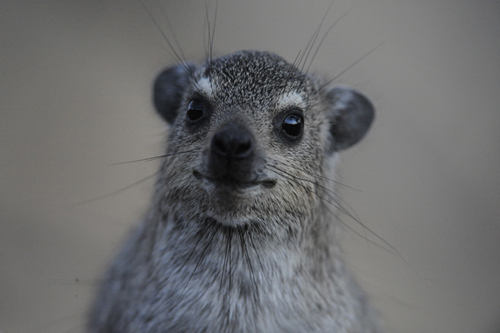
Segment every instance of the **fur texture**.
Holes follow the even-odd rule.
[[[373,311],[344,266],[335,236],[335,213],[339,200],[334,191],[334,174],[338,151],[357,143],[367,131],[373,119],[374,109],[365,97],[352,89],[325,86],[320,79],[306,75],[283,59],[271,53],[242,51],[200,65],[182,64],[166,69],[156,80],[154,90],[155,107],[171,127],[167,148],[155,189],[154,200],[143,224],[136,230],[110,268],[93,307],[89,327],[92,332],[379,332]]]

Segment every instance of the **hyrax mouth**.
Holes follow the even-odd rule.
[[[262,180],[240,180],[228,175],[224,177],[215,178],[207,175],[203,174],[197,170],[193,170],[193,176],[198,179],[203,179],[213,184],[218,188],[223,188],[239,192],[243,190],[251,188],[259,185],[264,187],[268,189],[272,188],[276,185],[277,181],[276,179],[271,179],[267,178]]]
[[[260,185],[266,188],[273,188],[276,184],[276,180],[263,175],[259,169],[262,169],[258,161],[262,160],[259,156],[254,136],[247,126],[241,122],[235,121],[230,121],[219,127],[212,137],[208,149],[204,158],[203,166],[198,170],[193,170],[193,175],[198,179],[203,179],[211,190],[220,191],[227,193],[244,193],[249,189]]]

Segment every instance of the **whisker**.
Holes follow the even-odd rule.
[[[213,48],[215,37],[215,32],[217,19],[218,7],[218,0],[216,0],[214,17],[214,21],[212,33],[212,37],[210,43],[210,55],[212,59],[213,57]]]
[[[331,178],[329,178],[320,174],[312,173],[311,176],[322,179],[330,181],[336,184],[337,185],[350,189],[354,191],[361,192],[361,190],[355,188],[347,185],[336,180]],[[286,167],[287,166],[306,173],[311,173],[309,172],[311,171],[300,168],[295,165],[290,164],[286,164]],[[270,157],[266,157],[270,160],[276,163],[277,164],[285,164],[285,163],[279,161]]]
[[[67,207],[71,207],[79,205],[85,204],[99,200],[118,194],[125,191],[146,181],[158,175],[160,171],[159,170],[154,173],[153,174],[146,177],[126,186],[111,192],[92,198],[80,201],[66,206]]]
[[[330,190],[313,181],[308,180],[303,178],[297,177],[287,172],[272,165],[268,165],[277,171],[281,172],[281,175],[286,178],[293,181],[299,185],[307,189],[306,187],[298,182],[299,180],[309,182],[317,186],[327,190],[330,191]],[[355,220],[357,219],[349,212],[338,202],[333,198],[331,199],[338,205],[336,206],[334,205],[335,207],[347,215]],[[315,192],[316,195],[321,198],[318,193]]]
[[[187,64],[187,60],[183,53],[182,49],[174,32],[173,28],[163,7],[161,7],[164,18],[169,26],[171,32],[173,36],[174,40],[178,46],[179,52],[176,49],[161,26],[156,18],[153,14],[149,7],[144,3],[144,0],[140,0],[140,2],[144,8],[146,12],[168,45],[170,49],[165,49],[179,64],[185,71],[187,73],[193,78],[193,76]]]
[[[307,49],[307,54],[305,57],[304,62],[302,65],[301,72],[304,68],[307,63],[308,58],[318,37],[324,22],[335,0],[332,0],[319,24],[310,41],[306,49]],[[308,69],[310,66],[309,64]],[[307,75],[307,70],[306,73]]]
[[[249,241],[253,249],[261,270],[262,271],[264,271],[264,268],[258,252],[253,238],[255,233],[250,230],[247,234],[249,237]]]
[[[212,233],[208,241],[195,265],[195,266],[185,285],[181,294],[180,299],[184,294],[186,289],[200,264],[204,259],[207,251],[211,244],[217,232],[217,231],[212,229],[216,229],[215,228],[214,224],[217,222],[213,221],[212,221],[210,226],[208,229],[213,232]]]
[[[211,36],[212,32],[210,20],[209,15],[207,0],[204,1],[205,9],[205,16],[206,14],[205,20],[207,24],[208,42],[208,61],[210,67],[212,63],[212,38]]]
[[[333,22],[333,23],[324,34],[317,47],[306,70],[306,74],[308,73],[311,66],[326,38],[330,33],[332,29],[336,26],[337,23],[341,21],[341,19],[345,17],[352,8],[352,7],[344,13],[337,19]],[[333,5],[333,0],[332,1],[331,5],[332,3]]]
[[[333,190],[325,186],[320,184],[315,181],[313,181],[306,179],[297,177],[289,173],[284,170],[278,168],[274,165],[268,165],[282,172],[287,174],[295,179],[304,181],[309,182],[319,187],[324,190],[329,197],[338,205],[342,212],[346,214],[350,217],[354,219],[355,221],[359,221],[359,219],[351,206],[341,197]],[[348,210],[344,208],[344,205],[347,206]]]
[[[357,60],[345,69],[338,74],[332,79],[328,81],[319,87],[320,92],[322,90],[336,80],[345,73],[363,60],[379,48],[386,42],[384,41],[383,41],[376,46],[363,56]]]
[[[162,15],[166,22],[167,22],[170,33],[171,31],[172,36],[182,58],[181,58],[183,63],[184,63],[188,60],[187,59],[184,54],[181,46],[174,29],[168,16],[165,10],[164,6],[160,6]]]
[[[255,288],[255,293],[252,295],[256,298],[258,298],[258,285],[255,276],[255,272],[252,265],[249,255],[245,239],[245,236],[247,229],[244,229],[240,226],[238,226],[237,229],[240,240],[241,247],[242,253],[243,253],[250,271],[252,280]]]
[[[146,177],[126,186],[111,192],[92,198],[84,200],[68,205],[70,207],[85,204],[112,196],[120,193],[140,184],[154,177],[155,177],[160,173],[160,169],[151,175]],[[169,157],[174,156],[180,154],[184,154],[194,152],[197,150],[193,148],[193,150],[177,152],[176,153],[166,154],[142,159],[112,163],[107,165],[110,166],[140,162],[147,162],[155,160]]]
[[[172,156],[179,155],[177,154],[182,154],[194,152],[197,150],[195,149],[192,150],[184,151],[167,154],[160,155],[146,158],[134,160],[119,162],[108,164],[110,166],[126,164],[138,162],[147,162]]]
[[[317,191],[313,191],[305,186],[301,184],[296,180],[308,181],[309,180],[299,178],[292,175],[288,176],[281,174],[281,176],[293,181],[298,185],[302,187],[307,191],[314,194],[324,202],[329,204],[335,208],[339,210],[351,218],[366,230],[389,248],[388,249],[378,244],[366,237],[362,235],[344,222],[340,218],[339,220],[342,224],[355,233],[369,242],[391,253],[396,254],[402,258],[406,263],[406,261],[393,246],[355,217],[347,211],[336,201],[332,198],[334,200],[335,204],[321,196]],[[325,206],[334,216],[339,217],[335,214]],[[283,171],[278,169],[277,169],[277,171],[287,173]],[[274,166],[268,165],[272,167]]]
[[[303,72],[305,65],[307,62],[307,58],[309,55],[312,49],[314,43],[317,38],[321,24],[320,25],[313,34],[310,39],[304,50],[303,54],[301,56],[299,61],[300,67],[300,71]]]
[[[229,258],[226,262],[227,265],[226,270],[226,276],[228,280],[229,286],[228,291],[231,292],[232,288],[232,250],[231,252],[232,246],[233,232],[234,228],[226,228],[224,234],[227,238],[226,239],[226,258]]]
[[[190,253],[188,257],[184,262],[182,266],[180,267],[179,271],[183,272],[182,271],[188,262],[190,262],[191,259],[196,249],[206,233],[201,231],[197,233],[199,236],[199,237]],[[196,270],[196,265],[195,268],[191,274],[190,278],[189,278],[187,283],[186,286],[188,285],[192,277]]]
[[[298,62],[297,62],[301,54],[302,50],[299,50],[299,51],[296,56],[292,64],[293,64],[293,67],[298,68]]]

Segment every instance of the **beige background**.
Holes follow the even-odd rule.
[[[383,42],[382,46],[336,80],[366,92],[378,109],[376,122],[366,141],[343,154],[341,181],[354,189],[343,188],[341,194],[364,223],[400,252],[399,256],[384,250],[384,243],[357,225],[355,221],[344,217],[344,221],[380,246],[374,245],[347,229],[344,235],[345,250],[351,266],[383,316],[389,332],[499,332],[500,328],[500,88],[500,1],[465,0],[413,1],[383,0],[337,0],[327,18],[323,30],[344,13],[348,12],[326,39],[311,68],[332,78]],[[151,80],[162,67],[175,61],[157,28],[139,1],[10,1],[0,1],[0,332],[82,332],[85,311],[101,273],[131,226],[139,221],[150,197],[153,177],[120,192],[103,196],[155,174],[156,162],[114,163],[161,155],[166,128],[152,110],[150,99]],[[292,62],[315,31],[330,1],[237,1],[220,0],[214,49],[218,55],[244,48],[275,51]],[[181,1],[164,4],[184,54],[188,59],[201,60],[204,56],[205,11],[203,1]],[[172,40],[171,31],[161,13],[159,2],[145,1]],[[207,2],[213,16],[214,1]]]

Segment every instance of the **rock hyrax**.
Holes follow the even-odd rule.
[[[335,230],[338,225],[334,213],[338,202],[333,180],[338,152],[356,143],[366,134],[374,117],[374,109],[369,100],[355,90],[343,87],[332,87],[318,78],[306,74],[277,55],[265,52],[242,51],[197,65],[186,63],[168,68],[159,75],[154,84],[154,103],[158,112],[170,126],[167,148],[156,184],[154,198],[144,223],[136,230],[112,265],[102,285],[91,314],[90,332],[379,332],[373,313],[364,296],[346,270],[340,256]]]

